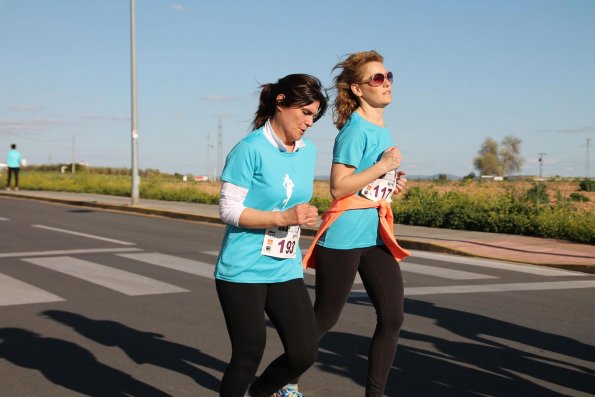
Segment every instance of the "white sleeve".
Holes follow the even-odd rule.
[[[246,208],[243,204],[249,190],[228,182],[222,182],[220,193],[219,212],[220,217],[224,223],[236,226],[239,226],[240,215]]]

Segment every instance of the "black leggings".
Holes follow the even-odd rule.
[[[285,352],[273,361],[257,379],[250,385],[250,395],[254,397],[269,397],[276,391],[303,373],[314,363],[318,348],[318,338],[312,304],[302,278],[280,283],[262,284],[234,283],[216,279],[216,288],[223,311],[232,347],[232,355],[231,360],[221,382],[220,397],[243,397],[249,385],[253,381],[264,351],[266,342],[266,325],[264,315],[265,311],[274,325],[281,339]]]
[[[20,168],[13,167],[9,167],[8,170],[7,187],[10,187],[11,182],[11,178],[12,174],[14,174],[15,182],[15,187],[18,187],[19,185],[19,172]]]
[[[319,334],[321,338],[336,324],[350,292],[357,272],[359,272],[366,291],[376,311],[377,323],[368,354],[368,372],[366,390],[366,397],[380,397],[384,395],[385,384],[397,349],[398,337],[403,320],[404,286],[399,264],[384,245],[350,250],[331,249],[318,246],[315,248],[316,262],[316,298],[314,307]]]

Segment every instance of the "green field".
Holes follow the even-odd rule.
[[[580,181],[566,179],[538,182],[529,181],[491,182],[474,180],[460,181],[409,181],[406,191],[394,198],[393,209],[397,223],[434,227],[537,236],[591,244],[595,244],[595,192],[581,189]],[[126,169],[94,169],[80,170],[75,174],[38,170],[28,168],[21,171],[21,189],[77,192],[127,196],[131,195],[131,179]],[[219,200],[219,184],[215,182],[205,182],[183,181],[181,175],[170,175],[151,170],[141,172],[140,198],[212,204],[217,204]],[[331,202],[327,181],[316,181],[312,203],[318,207],[320,214],[329,207]],[[4,172],[1,178],[7,178]]]

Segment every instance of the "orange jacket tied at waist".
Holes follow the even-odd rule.
[[[372,208],[378,208],[380,234],[383,241],[393,256],[398,261],[410,256],[410,252],[400,247],[395,238],[394,233],[393,214],[389,203],[385,199],[375,202],[354,194],[337,200],[333,201],[330,208],[322,215],[322,222],[307,253],[303,257],[302,264],[304,268],[316,268],[315,257],[313,254],[316,244],[319,239],[335,220],[339,218],[342,213],[348,210]]]

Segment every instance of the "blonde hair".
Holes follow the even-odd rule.
[[[333,110],[333,121],[338,129],[341,129],[346,122],[348,118],[359,106],[359,99],[351,90],[351,85],[355,83],[360,82],[368,76],[363,76],[365,65],[371,62],[384,62],[384,57],[374,50],[348,54],[344,60],[336,64],[333,70],[340,69],[340,73],[334,78],[336,93]]]

